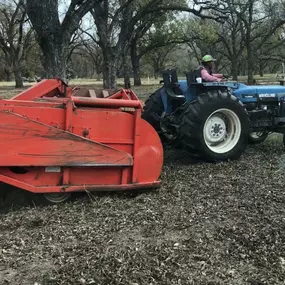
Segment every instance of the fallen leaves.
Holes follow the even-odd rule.
[[[87,196],[81,197],[72,202],[55,206],[17,207],[13,201],[13,208],[2,213],[0,221],[0,284],[6,278],[7,282],[2,284],[39,284],[43,285],[78,284],[138,285],[211,284],[285,284],[285,197],[283,172],[278,170],[283,167],[279,159],[284,152],[281,140],[276,139],[248,149],[240,160],[227,163],[211,164],[192,159],[186,152],[167,149],[165,155],[165,164],[161,178],[163,182],[160,190],[137,194],[131,193],[93,194],[92,200]]]

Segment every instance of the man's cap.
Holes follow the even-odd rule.
[[[209,62],[216,61],[216,59],[215,59],[210,55],[206,55],[202,58],[202,62]]]

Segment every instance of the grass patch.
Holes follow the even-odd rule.
[[[154,79],[156,78],[142,78],[142,86],[138,87],[133,85],[133,78],[131,81],[132,90],[140,97],[143,99],[146,98],[149,94],[158,89],[162,85],[158,83],[162,78]],[[24,90],[32,86],[37,83],[24,83],[24,88],[14,89],[14,82],[3,82],[3,80],[0,84],[0,97],[5,98],[3,99],[8,99],[18,94]],[[94,88],[103,88],[103,81],[94,79],[82,79],[72,79],[67,83],[71,86],[86,87],[91,89]],[[276,78],[276,74],[265,74],[263,78],[257,75],[256,74],[255,78],[259,84],[279,84],[279,82]],[[120,88],[124,86],[123,78],[118,78],[117,80],[118,88]],[[246,76],[240,76],[239,79],[240,82],[246,82],[247,78]],[[185,77],[181,76],[178,80],[185,80]]]

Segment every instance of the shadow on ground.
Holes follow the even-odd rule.
[[[3,213],[11,211],[15,211],[20,209],[24,207],[44,207],[52,205],[52,204],[48,202],[42,194],[37,194],[31,193],[21,189],[16,188],[10,185],[2,184],[1,188],[0,197],[0,212]],[[143,193],[151,193],[157,190],[149,189],[151,190],[143,190],[115,192],[96,192],[88,193],[84,192],[78,193],[73,193],[71,198],[66,202],[72,202],[78,200],[84,200],[84,202],[92,201],[92,197],[115,197],[118,199],[132,199],[137,196]],[[197,157],[190,155],[188,151],[166,147],[164,154],[164,164],[170,165],[174,164],[178,166],[181,165],[191,165],[201,163],[203,163],[203,161]]]

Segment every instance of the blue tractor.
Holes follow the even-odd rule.
[[[147,121],[154,127],[159,134],[163,143],[171,144],[188,149],[208,161],[221,161],[237,159],[242,155],[249,143],[254,144],[263,142],[271,132],[285,133],[285,87],[277,85],[258,86],[248,86],[244,84],[232,81],[212,82],[197,83],[197,78],[200,77],[199,71],[192,71],[186,74],[186,80],[178,80],[176,70],[167,70],[162,73],[163,77],[163,85],[146,100],[142,116]]]

